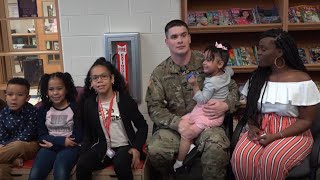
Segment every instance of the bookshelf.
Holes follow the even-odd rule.
[[[189,26],[192,41],[191,48],[194,49],[203,50],[208,44],[217,41],[228,40],[233,47],[233,48],[237,48],[241,46],[252,46],[258,44],[259,35],[264,31],[273,28],[281,28],[289,32],[293,36],[297,43],[298,47],[320,47],[320,22],[296,23],[290,23],[288,19],[289,15],[289,7],[294,6],[307,5],[320,6],[320,1],[304,0],[261,0],[257,1],[253,0],[246,0],[240,1],[236,0],[222,1],[202,0],[201,1],[193,0],[181,0],[181,18],[188,24],[188,12],[195,12],[200,11],[200,12],[238,8],[254,8],[258,5],[265,8],[270,8],[274,6],[278,9],[279,16],[281,19],[281,23],[261,24],[251,24],[229,25],[220,25],[196,26]],[[254,65],[250,65],[246,66],[232,66],[235,72],[234,79],[239,83],[244,83],[249,78],[250,74],[257,67]],[[313,80],[318,81],[320,80],[320,63],[318,64],[305,64]]]
[[[0,72],[0,80],[1,90],[5,86],[6,82],[13,77],[22,77],[26,74],[21,64],[29,58],[36,58],[40,59],[44,74],[45,73],[50,73],[58,71],[63,71],[62,53],[58,11],[58,0],[35,0],[36,6],[37,17],[23,17],[19,16],[19,1],[24,3],[29,1],[13,0],[0,0],[0,65],[1,63]]]

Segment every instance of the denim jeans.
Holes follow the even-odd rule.
[[[41,148],[38,153],[34,162],[29,176],[29,180],[41,180],[46,179],[46,178],[53,168],[53,172],[54,178],[56,180],[69,180],[70,178],[70,172],[77,162],[80,150],[80,147],[76,146],[77,147],[72,147],[64,148],[58,151],[51,150],[47,148]]]

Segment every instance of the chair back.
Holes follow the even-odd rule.
[[[317,108],[316,113],[315,120],[314,120],[312,125],[311,127],[311,131],[314,139],[319,138],[320,136],[320,103],[316,105],[316,110]]]

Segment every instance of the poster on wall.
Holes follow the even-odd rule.
[[[112,62],[123,76],[129,88],[130,93],[133,98],[137,103],[141,103],[141,73],[140,68],[141,70],[140,55],[140,33],[104,33],[105,51],[105,55],[107,60]]]

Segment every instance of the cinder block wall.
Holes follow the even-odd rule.
[[[149,126],[149,135],[151,132],[152,124],[148,115],[146,105],[144,98],[150,75],[155,66],[169,56],[169,51],[164,42],[164,27],[166,23],[173,19],[180,19],[180,0],[89,0],[59,0],[59,7],[61,32],[64,67],[64,71],[71,73],[75,81],[76,85],[83,85],[85,76],[89,68],[97,57],[104,56],[103,38],[103,34],[107,32],[141,32],[141,68],[142,96],[143,98],[139,108],[148,122]]]

